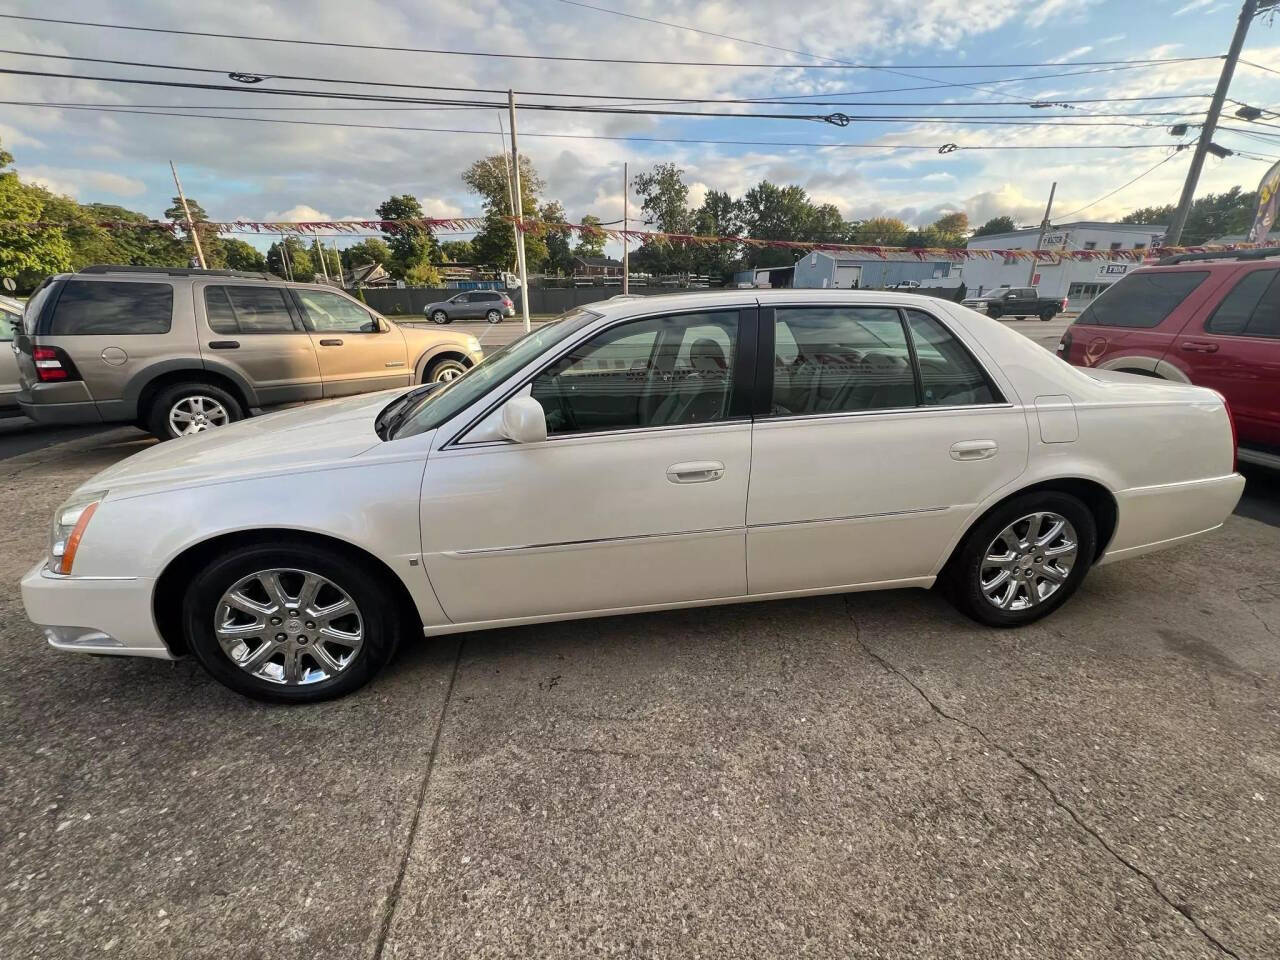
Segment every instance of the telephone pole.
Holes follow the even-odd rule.
[[[624,160],[623,233],[623,252],[622,261],[623,265],[622,292],[625,296],[629,291],[629,246],[627,237],[628,223],[628,194],[629,188],[628,163]]]
[[[522,224],[522,204],[514,93],[510,88],[508,94],[511,135],[512,175],[514,213],[518,227]],[[529,306],[524,230],[518,228],[516,234],[517,259],[520,277],[523,322],[526,334],[531,330]]]
[[[341,288],[346,290],[345,278],[341,262],[340,254],[336,244],[336,238],[331,238],[331,244],[338,266],[337,273]]]
[[[1050,225],[1050,216],[1053,202],[1056,191],[1056,180],[1052,185],[1044,216],[1042,220],[1035,250],[1039,251],[1042,247],[1045,235]],[[1033,256],[1027,283],[1031,286],[1035,286],[1035,278],[1039,263],[1038,258]]]
[[[1245,0],[1238,19],[1235,32],[1225,59],[1216,89],[1198,139],[1173,221],[1164,241],[1164,246],[1178,246],[1194,199],[1195,192],[1207,152],[1217,125],[1223,104],[1250,25],[1257,12],[1258,0]]]
[[[174,164],[170,161],[171,170],[178,193],[179,199],[184,212],[189,233],[193,241],[200,269],[207,269],[207,266],[198,234],[194,226],[189,207]]]

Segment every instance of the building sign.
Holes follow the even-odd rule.
[[[1111,262],[1102,264],[1099,268],[1098,273],[1098,277],[1116,277],[1126,274],[1130,264],[1126,263],[1121,263]]]
[[[1047,233],[1044,237],[1039,249],[1066,249],[1070,236],[1069,230],[1055,233]]]

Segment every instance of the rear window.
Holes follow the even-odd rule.
[[[78,335],[138,335],[167,333],[170,329],[173,301],[173,287],[166,283],[73,280],[66,283],[60,294],[48,333],[55,336]]]
[[[1182,271],[1154,272],[1140,272],[1125,276],[1089,305],[1076,320],[1076,324],[1136,328],[1153,328],[1163,322],[1208,276],[1208,271]]]

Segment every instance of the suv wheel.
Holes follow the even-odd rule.
[[[215,679],[239,693],[259,699],[289,702],[317,701],[341,696],[363,685],[389,660],[395,649],[401,625],[395,602],[373,573],[343,554],[328,547],[284,543],[245,546],[218,556],[191,581],[184,598],[185,632],[192,654]]]
[[[488,323],[495,324],[502,322],[503,317],[501,312],[495,309],[491,309],[486,313],[485,318]]]
[[[1042,322],[1043,321],[1049,321],[1053,319],[1056,314],[1052,308],[1044,308],[1039,315]]]
[[[430,365],[422,381],[424,383],[446,383],[456,379],[464,374],[468,368],[464,363],[458,360],[445,358],[437,361]]]
[[[442,310],[436,310],[430,315],[430,319],[437,324],[446,324],[450,322],[450,320],[446,312]]]
[[[173,384],[161,390],[152,401],[146,419],[147,429],[160,440],[167,440],[216,428],[243,419],[245,413],[238,401],[227,391],[214,385],[201,383]]]
[[[993,319],[997,319],[1001,317],[1003,313],[1003,311],[1001,307],[997,305],[992,305],[988,307],[987,316]]]

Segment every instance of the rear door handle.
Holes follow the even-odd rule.
[[[675,464],[669,467],[666,473],[669,482],[682,484],[714,481],[720,479],[724,474],[724,464],[719,461],[689,461]]]
[[[212,349],[237,349],[240,345],[238,341],[232,340],[220,340],[216,341],[210,341],[208,346]]]
[[[993,440],[969,440],[955,443],[950,447],[950,456],[957,461],[985,460],[995,456],[998,451],[998,443]]]
[[[1215,343],[1200,341],[1184,341],[1180,347],[1183,351],[1191,352],[1212,353],[1219,351],[1219,345]]]
[[[343,345],[343,339],[322,339],[318,342],[323,346],[339,346]]]

